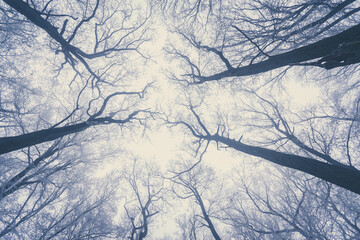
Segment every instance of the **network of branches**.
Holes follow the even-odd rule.
[[[179,239],[187,240],[210,239],[360,239],[360,137],[360,83],[359,79],[360,47],[360,3],[355,0],[167,0],[163,1],[143,0],[2,0],[0,7],[0,239]]]

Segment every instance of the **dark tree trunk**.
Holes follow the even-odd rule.
[[[200,83],[204,82],[209,81],[219,80],[223,78],[230,77],[248,76],[266,72],[272,70],[282,67],[294,64],[299,64],[308,61],[327,56],[331,55],[335,50],[339,48],[340,44],[347,42],[360,41],[360,24],[359,24],[344,31],[334,36],[323,39],[315,43],[310,44],[284,53],[277,55],[271,56],[266,60],[258,63],[252,64],[242,67],[229,69],[220,73],[215,74],[211,76],[198,76],[199,81]],[[341,66],[348,65],[360,62],[360,58],[353,58],[348,62],[340,64]]]
[[[0,138],[0,154],[2,154],[17,150],[34,145],[57,139],[73,133],[81,132],[91,126],[88,122],[83,122],[78,124],[56,128],[51,128],[37,131],[17,136]]]
[[[360,194],[360,171],[354,168],[349,167],[345,167],[341,165],[333,165],[310,158],[280,152],[260,147],[251,146],[238,141],[220,136],[203,137],[209,140],[220,142],[232,148],[244,153],[254,156],[260,157],[267,160],[282,166],[298,170],[332,183],[355,193]]]
[[[28,4],[21,0],[4,0],[5,4],[6,3],[20,13],[30,20],[33,23],[39,27],[43,29],[55,40],[65,47],[69,47],[70,46],[63,37],[59,34],[58,29],[42,17],[41,16],[39,12],[29,6]]]
[[[51,23],[41,16],[40,12],[39,12],[31,7],[25,2],[21,0],[4,0],[5,4],[6,3],[28,19],[34,24],[42,29],[47,32],[50,37],[59,43],[62,47],[62,52],[70,52],[75,56],[80,57],[79,54],[83,57],[91,59],[96,57],[105,55],[105,52],[98,53],[88,54],[84,52],[80,49],[70,44],[69,40],[64,39],[61,33],[63,32],[67,22],[66,20],[64,23],[63,29],[59,31],[57,27],[53,26]]]
[[[210,230],[213,236],[216,240],[221,240],[221,239],[216,230],[215,227],[212,222],[206,210],[203,202],[201,197],[196,188],[194,188],[193,191],[196,198],[199,203],[204,219],[207,223]]]

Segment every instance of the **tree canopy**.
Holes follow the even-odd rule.
[[[167,0],[163,1],[131,0],[65,0],[3,0],[0,6],[0,239],[217,239],[359,239],[360,152],[359,123],[360,3],[354,0],[307,0],[285,1],[263,0]]]

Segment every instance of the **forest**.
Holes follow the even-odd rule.
[[[318,240],[360,239],[360,63],[360,2],[355,0],[61,0],[2,0],[0,4],[0,239],[19,240],[71,239],[170,240],[277,240],[281,239]]]

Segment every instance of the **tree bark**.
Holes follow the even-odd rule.
[[[5,4],[6,3],[28,19],[34,24],[42,29],[47,32],[50,37],[59,43],[62,47],[64,51],[72,52],[71,53],[76,56],[80,55],[83,57],[91,59],[97,57],[106,55],[106,53],[104,52],[89,54],[85,53],[80,49],[70,44],[68,40],[64,39],[58,30],[58,28],[54,26],[48,21],[41,16],[40,12],[39,12],[28,5],[28,4],[21,0],[4,0]]]
[[[196,76],[200,83],[217,80],[228,77],[236,77],[254,75],[276,69],[282,67],[294,64],[299,64],[307,61],[312,60],[326,56],[330,55],[338,48],[341,43],[352,41],[360,41],[360,23],[334,36],[325,38],[319,41],[293,50],[277,55],[271,56],[266,60],[258,63],[252,64],[242,67],[234,68],[209,76]],[[358,60],[349,62],[348,65],[360,62],[360,58],[356,58]]]
[[[194,187],[193,191],[197,200],[199,203],[204,219],[207,223],[210,230],[213,236],[216,240],[221,240],[221,239],[216,230],[215,227],[212,222],[205,208],[204,204],[200,195],[195,187]]]
[[[53,25],[43,18],[41,16],[39,12],[29,6],[28,4],[21,0],[4,0],[5,4],[6,3],[20,13],[30,20],[33,23],[44,30],[55,40],[60,43],[63,47],[67,47],[68,48],[71,46],[59,33],[57,28],[53,26]]]
[[[91,126],[88,122],[83,122],[78,124],[56,128],[51,128],[37,131],[17,136],[0,138],[0,154],[2,154],[17,150],[34,145],[57,139],[73,133],[81,132]]]
[[[220,142],[232,148],[244,153],[254,156],[262,158],[279,165],[298,170],[332,183],[355,193],[360,194],[360,171],[354,168],[346,167],[339,165],[333,165],[310,158],[279,152],[265,148],[248,145],[235,140],[216,135],[214,136],[203,136],[204,139]]]

